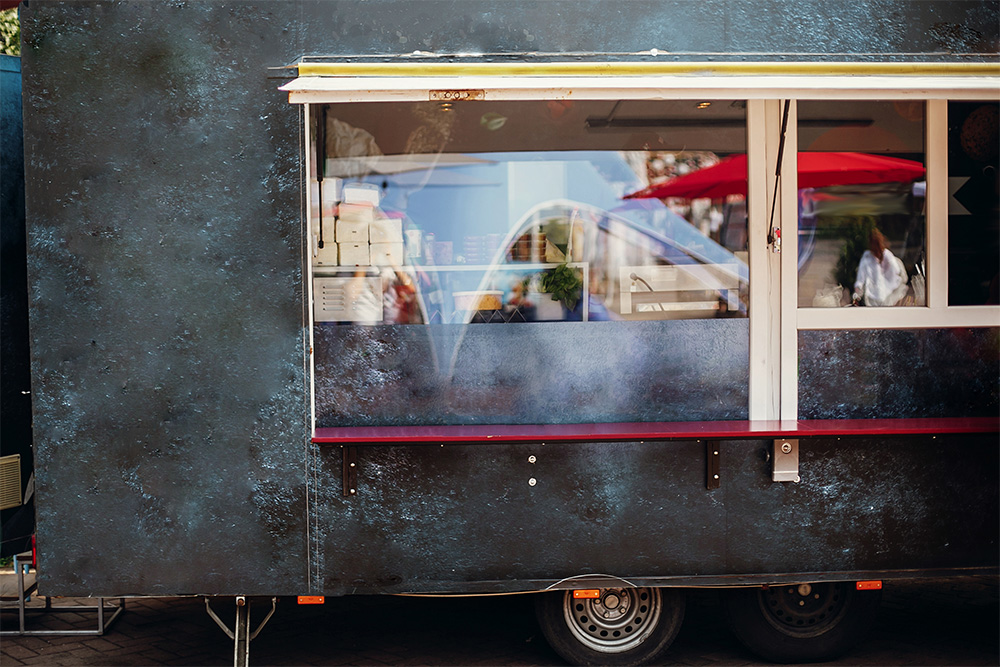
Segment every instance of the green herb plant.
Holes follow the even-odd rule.
[[[543,274],[541,285],[543,291],[550,294],[552,299],[561,302],[564,307],[571,311],[575,308],[582,295],[582,281],[577,270],[570,268],[566,262]]]

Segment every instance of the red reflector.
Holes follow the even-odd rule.
[[[297,601],[299,605],[314,604],[325,604],[325,596],[298,596]]]
[[[866,590],[882,590],[882,581],[858,581],[856,585],[857,590],[861,591]]]
[[[600,597],[600,593],[599,589],[589,589],[585,590],[573,590],[573,597],[576,599],[596,599]]]

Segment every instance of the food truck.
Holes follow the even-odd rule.
[[[237,664],[249,660],[250,603],[285,596],[307,601],[352,594],[535,594],[540,628],[559,655],[575,664],[637,664],[661,657],[682,624],[685,588],[719,587],[734,634],[762,658],[785,663],[830,659],[859,642],[892,579],[998,572],[1000,383],[998,131],[1000,67],[996,2],[536,2],[29,2],[21,5],[29,340],[39,590],[46,595],[115,597],[195,595],[239,600],[233,636]]]

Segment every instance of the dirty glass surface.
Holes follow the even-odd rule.
[[[1000,171],[1000,103],[977,102],[948,102],[949,178],[949,305],[1000,305],[1000,288],[998,284],[1000,269],[1000,197],[998,191]]]
[[[1000,334],[999,328],[957,328],[949,329],[899,330],[799,331],[799,417],[804,419],[893,418],[928,417],[995,417],[1000,411]]]
[[[800,101],[798,105],[799,178],[798,307],[893,306],[925,306],[925,224],[923,208],[925,192],[924,103],[920,101]]]
[[[310,235],[314,331],[317,426],[371,424],[524,423],[739,418],[746,413],[748,349],[745,103],[738,101],[609,101],[369,103],[312,106]],[[705,199],[657,190],[734,159],[743,159],[732,174],[737,189]]]

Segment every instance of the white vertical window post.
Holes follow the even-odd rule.
[[[798,254],[798,181],[797,156],[798,150],[797,105],[795,100],[791,100],[789,105],[787,129],[784,141],[783,162],[778,196],[781,231],[780,276],[780,368],[780,420],[798,420],[798,328],[797,324]]]
[[[772,217],[772,201],[774,203],[775,171],[780,141],[781,119],[781,103],[776,100],[752,100],[747,104],[748,142],[748,213],[749,223],[748,238],[750,269],[750,355],[749,419],[754,420],[775,420],[781,418],[780,407],[781,376],[780,371],[781,330],[780,291],[780,254],[773,251],[768,239],[770,224],[780,228],[781,219],[777,209]]]
[[[945,308],[948,304],[948,228],[949,224],[948,207],[949,190],[948,185],[948,136],[947,113],[948,104],[946,100],[936,99],[926,101],[925,121],[926,201],[925,207],[926,241],[926,306],[931,309]]]

